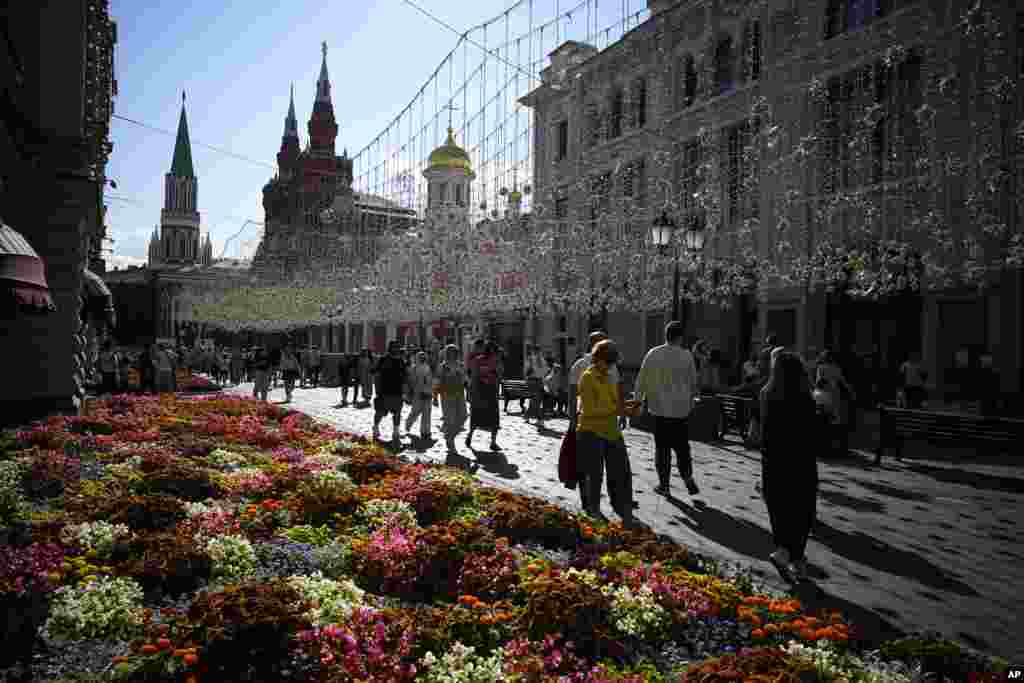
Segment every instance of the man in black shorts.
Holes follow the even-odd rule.
[[[379,441],[379,424],[382,418],[389,413],[392,415],[393,425],[392,443],[396,446],[400,446],[400,426],[404,395],[408,392],[408,376],[407,365],[402,353],[401,342],[391,341],[388,348],[389,353],[379,360],[374,370],[377,397],[374,401],[375,412],[373,426],[373,441]]]

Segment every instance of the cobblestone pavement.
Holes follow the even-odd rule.
[[[869,457],[821,462],[818,519],[807,552],[813,580],[796,588],[796,595],[809,606],[842,609],[873,640],[921,629],[934,629],[978,649],[1019,662],[1024,662],[1024,553],[1018,530],[1024,516],[1024,459],[1015,464],[942,459],[934,457],[884,461],[882,467],[871,467]],[[782,592],[786,588],[767,558],[773,548],[767,512],[759,493],[760,455],[734,442],[714,445],[691,441],[695,475],[702,492],[691,498],[674,472],[672,500],[654,494],[653,437],[629,428],[624,434],[631,459],[638,519],[694,550],[730,565],[748,567],[762,585]],[[500,452],[489,451],[489,433],[476,433],[472,451],[465,448],[462,434],[457,441],[460,457],[448,459],[440,432],[440,409],[433,409],[433,445],[413,446],[403,427],[403,451],[408,455],[463,466],[478,465],[477,476],[482,482],[551,501],[579,511],[577,491],[566,489],[557,479],[558,448],[568,421],[552,419],[541,433],[518,414],[518,402],[511,403],[511,414],[501,414]],[[372,408],[336,408],[338,389],[296,389],[291,407],[352,433],[371,433]],[[391,439],[390,415],[381,422],[381,438]],[[251,396],[251,385],[241,385],[228,390]],[[271,391],[271,402],[284,401],[283,388]],[[604,512],[613,518],[605,495]]]

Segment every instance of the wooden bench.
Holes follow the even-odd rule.
[[[508,414],[508,406],[511,401],[518,400],[521,408],[521,412],[526,413],[525,401],[533,397],[526,380],[516,379],[503,379],[500,384],[501,396],[504,401],[504,412]]]
[[[896,448],[898,458],[906,440],[915,438],[937,444],[968,446],[987,451],[1008,451],[1012,448],[1019,449],[1024,440],[1024,420],[1001,417],[934,412],[879,405],[880,433],[879,445],[876,454],[875,464],[879,464],[886,449]]]
[[[716,394],[715,397],[720,401],[721,411],[721,429],[720,438],[731,432],[736,433],[742,439],[746,438],[748,427],[752,414],[754,398],[730,394]]]

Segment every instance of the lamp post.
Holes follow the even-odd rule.
[[[677,228],[675,221],[663,210],[659,216],[653,221],[651,229],[652,242],[663,252],[667,249]],[[684,242],[687,252],[692,258],[697,256],[703,249],[705,236],[703,226],[700,222],[693,221],[683,234]],[[680,320],[680,299],[679,294],[680,282],[678,242],[673,253],[673,320]]]

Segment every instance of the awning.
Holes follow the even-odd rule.
[[[24,236],[0,220],[0,289],[7,299],[15,304],[16,308],[29,313],[48,313],[56,310],[51,297],[45,274],[45,264],[24,237]]]
[[[90,314],[96,318],[106,319],[112,326],[116,324],[115,313],[115,308],[112,295],[108,287],[99,275],[86,268],[83,272],[83,283],[87,300],[87,308]]]

